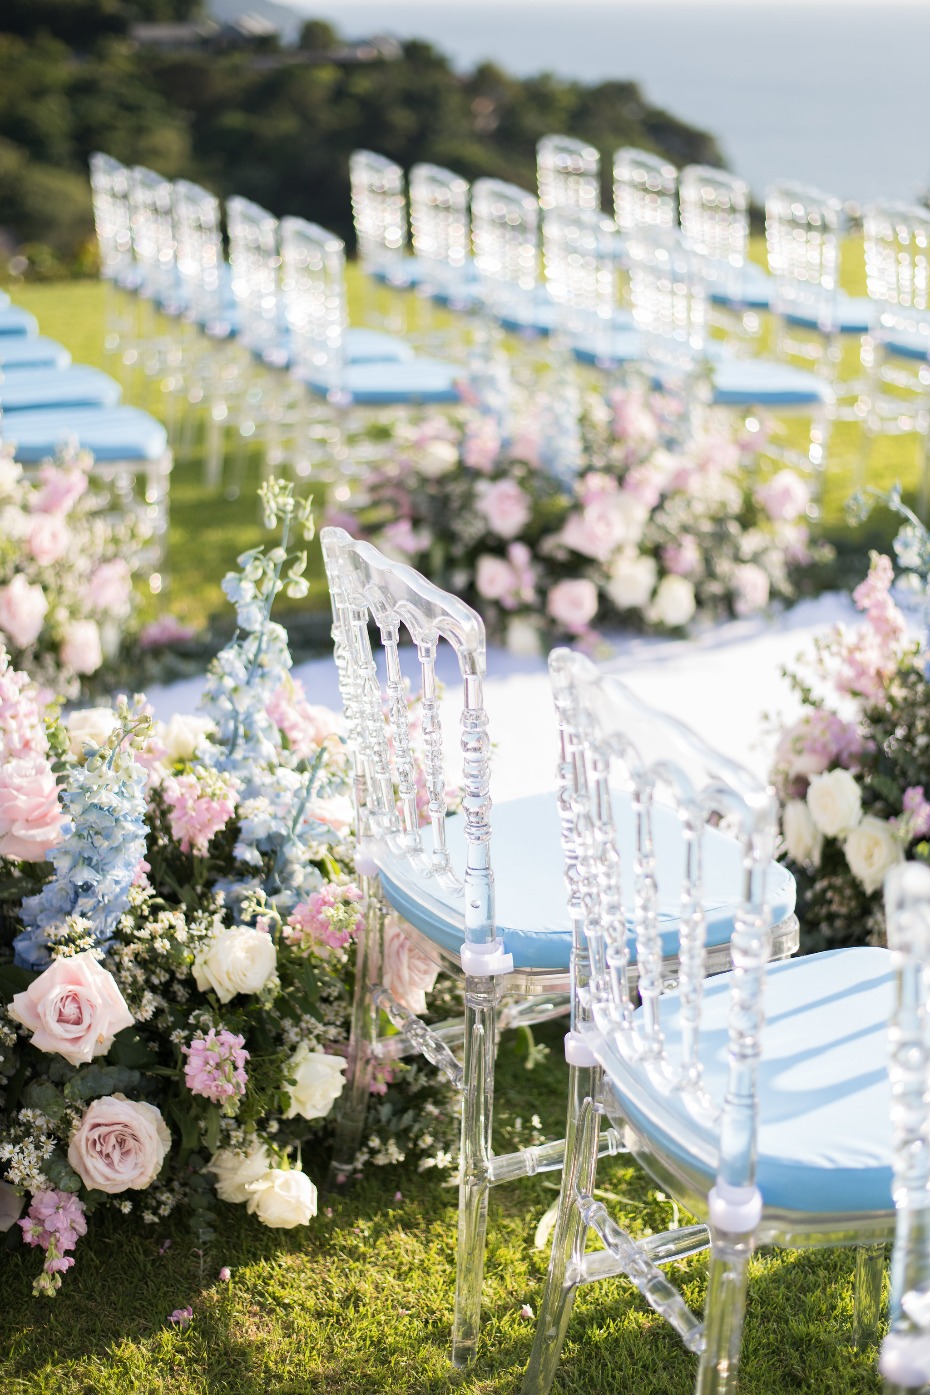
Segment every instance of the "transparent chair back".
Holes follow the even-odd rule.
[[[345,246],[338,236],[302,219],[289,217],[281,221],[282,288],[285,317],[290,339],[293,369],[298,376],[318,387],[323,386],[330,392],[337,391],[341,381],[344,335],[348,320],[345,286]]]
[[[134,268],[129,190],[130,171],[120,162],[101,152],[96,152],[90,155],[89,164],[95,226],[100,259],[100,274],[106,280],[125,284],[131,280]]]
[[[352,208],[359,258],[365,270],[391,280],[403,259],[407,244],[407,216],[404,172],[400,166],[383,156],[367,150],[355,150],[350,157],[350,177]]]
[[[223,319],[223,281],[224,263],[222,233],[222,217],[219,199],[200,186],[185,180],[178,180],[173,185],[173,204],[178,278],[183,302],[191,319],[199,323],[209,332],[218,330]]]
[[[537,288],[539,275],[538,225],[539,221],[539,204],[533,195],[515,185],[495,179],[483,178],[475,182],[472,192],[472,242],[483,302],[491,313],[520,319],[521,313]]]
[[[600,209],[600,157],[597,149],[586,142],[558,134],[551,134],[541,138],[537,145],[537,175],[540,207],[545,211],[560,208],[576,208],[586,210]]]
[[[607,357],[616,298],[615,223],[598,211],[573,208],[553,208],[543,213],[542,228],[543,260],[547,289],[558,310],[558,329],[564,340],[571,344],[582,336],[587,340],[603,340],[603,356]]]
[[[235,195],[226,204],[232,294],[238,306],[240,321],[240,338],[244,345],[258,355],[272,354],[280,335],[278,220],[263,207]]]
[[[176,252],[172,212],[172,185],[166,178],[144,167],[136,166],[130,171],[129,186],[132,242],[143,295],[172,312],[178,308],[178,289],[176,281]]]
[[[694,165],[682,169],[679,181],[679,198],[682,235],[691,247],[707,260],[709,273],[733,300],[739,300],[742,293],[742,275],[748,252],[750,190],[743,180],[713,168]]]
[[[647,229],[630,239],[630,292],[633,316],[641,338],[643,359],[655,367],[661,376],[684,381],[706,368],[706,342],[707,294],[703,260],[674,234],[649,233]]]
[[[777,284],[777,300],[773,308],[785,316],[795,311],[808,318],[817,317],[819,327],[827,334],[834,322],[839,279],[840,238],[842,206],[839,200],[811,188],[782,184],[769,189],[766,199],[766,238],[769,268]]]
[[[627,146],[615,152],[613,164],[614,217],[622,235],[644,227],[672,230],[677,224],[676,187],[678,173],[676,168],[663,157]]]
[[[930,326],[927,321],[930,310],[930,211],[924,208],[893,202],[872,204],[865,210],[863,221],[865,259],[868,295],[880,304],[882,326],[885,330],[927,334],[930,352]]]
[[[432,292],[441,292],[454,305],[457,294],[461,295],[470,253],[469,182],[450,170],[428,163],[418,163],[411,168],[409,180],[409,206],[411,234],[414,253],[424,269],[423,287]]]

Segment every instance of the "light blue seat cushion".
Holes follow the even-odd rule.
[[[96,369],[82,364],[61,369],[49,368],[23,368],[0,379],[0,409],[6,414],[47,407],[114,407],[121,399],[121,388],[114,378]]]
[[[416,356],[413,348],[402,338],[380,331],[361,327],[355,328],[346,329],[343,342],[345,364],[409,362]],[[285,330],[275,342],[263,351],[262,356],[265,362],[274,367],[285,368],[293,363],[293,350],[290,335]]]
[[[75,439],[79,447],[91,451],[99,461],[154,461],[163,456],[167,448],[167,434],[162,424],[145,411],[128,406],[118,406],[113,408],[78,407],[21,411],[0,418],[0,440],[15,442],[15,457],[24,462],[36,462],[53,455],[60,446]]]
[[[5,336],[0,339],[0,372],[4,373],[26,369],[46,368],[59,369],[68,367],[71,362],[71,355],[65,347],[52,339],[42,336],[31,337],[17,336]]]
[[[35,336],[38,331],[38,322],[34,315],[13,304],[9,304],[4,308],[0,309],[0,336]]]
[[[10,298],[7,292],[0,289],[0,311],[8,307],[10,303]]]
[[[738,359],[721,357],[714,367],[713,400],[716,405],[784,407],[803,407],[817,405],[829,399],[828,388],[814,374],[776,361],[760,359]]]
[[[878,308],[873,300],[867,297],[852,297],[841,292],[836,295],[827,315],[823,315],[823,324],[817,308],[794,304],[789,301],[777,308],[789,324],[827,333],[864,335],[878,320]]]
[[[495,879],[497,932],[518,968],[567,969],[572,935],[564,884],[559,819],[553,792],[495,805],[492,812],[492,863]],[[386,851],[378,860],[387,900],[412,924],[435,943],[457,954],[464,940],[461,898],[414,873],[404,860]],[[705,842],[705,885],[707,889],[708,944],[717,946],[730,940],[741,875],[739,847],[733,840],[709,829]],[[655,832],[659,863],[676,869],[660,880],[663,955],[677,956],[680,873],[683,856],[681,825],[674,811],[658,807]],[[633,815],[627,795],[615,794],[615,810],[624,865],[623,870],[628,908],[632,903]],[[792,875],[777,865],[771,868],[770,897],[776,923],[793,913],[796,889]],[[460,873],[465,864],[464,819],[448,820],[448,841],[454,865]]]
[[[620,366],[641,360],[641,345],[639,333],[634,329],[622,324],[609,331],[599,330],[589,335],[581,335],[573,341],[572,350],[575,358],[584,363],[601,366],[613,365]]]
[[[880,341],[887,354],[913,360],[927,360],[930,356],[930,320],[921,324],[915,323],[914,328],[882,328],[879,335]]]
[[[415,257],[398,256],[382,267],[372,269],[371,273],[374,279],[385,284],[402,289],[410,288],[429,278],[432,273],[431,263],[421,261]]]
[[[767,972],[759,1086],[758,1184],[766,1207],[808,1214],[887,1211],[892,1207],[890,1092],[888,1081],[888,1023],[892,1011],[894,987],[890,956],[884,949],[860,948],[828,952],[772,965]],[[703,1191],[712,1183],[711,1173],[680,1142],[693,1127],[680,1096],[658,1093],[641,1067],[619,1066],[607,1043],[595,1036],[596,1054],[612,1079],[621,1106],[634,1128],[677,1162]],[[726,1084],[730,974],[724,974],[705,982],[700,1053],[708,1095],[721,1104]],[[680,1000],[674,991],[661,999],[661,1025],[670,1057],[680,1050]]]
[[[723,264],[711,263],[709,273],[709,290],[712,301],[717,304],[763,310],[768,309],[775,294],[775,282],[764,269],[754,262],[747,261],[738,270]]]
[[[406,362],[376,362],[354,363],[345,365],[337,391],[328,383],[310,378],[304,379],[310,389],[321,396],[327,396],[335,391],[353,404],[370,406],[427,403],[453,403],[459,400],[456,381],[462,371],[438,360],[416,357]]]

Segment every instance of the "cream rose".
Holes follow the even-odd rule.
[[[317,1191],[310,1179],[301,1171],[274,1168],[267,1171],[248,1186],[249,1197],[247,1205],[248,1212],[256,1215],[263,1224],[271,1228],[293,1228],[299,1225],[306,1225],[317,1213]]]
[[[208,719],[192,715],[175,713],[160,733],[161,739],[166,749],[165,759],[171,764],[192,759],[198,747],[203,740],[214,728],[212,722]]]
[[[97,749],[101,748],[117,724],[117,718],[111,708],[103,706],[77,710],[69,714],[65,720],[71,754],[79,760],[84,758],[86,744]]]
[[[132,1101],[120,1094],[92,1100],[69,1145],[68,1162],[88,1188],[115,1194],[130,1189],[148,1188],[158,1174],[171,1141],[170,1134],[158,1109],[148,1103]]]
[[[0,1233],[8,1231],[18,1219],[22,1211],[25,1198],[16,1192],[13,1186],[0,1180]]]
[[[59,1054],[75,1066],[90,1062],[93,1057],[106,1054],[118,1032],[132,1025],[134,1020],[112,975],[99,964],[92,951],[85,951],[72,957],[58,958],[23,992],[14,995],[8,1009],[9,1015],[32,1032],[32,1044],[40,1051]]]
[[[650,618],[671,629],[678,629],[688,624],[695,614],[696,602],[694,587],[687,578],[674,574],[664,576],[657,589],[650,608]]]
[[[783,813],[782,824],[785,844],[788,855],[795,862],[814,867],[819,867],[821,859],[823,842],[823,834],[817,829],[806,801],[798,799],[787,800]]]
[[[904,861],[904,852],[887,822],[871,815],[865,815],[845,840],[844,851],[851,872],[869,895],[881,887],[886,874],[890,868]]]
[[[519,615],[510,619],[507,625],[505,643],[508,652],[517,657],[534,657],[539,655],[541,647],[539,626],[531,620]]]
[[[239,1153],[230,1149],[217,1150],[212,1156],[207,1170],[214,1174],[216,1194],[220,1200],[243,1205],[249,1198],[248,1186],[271,1169],[271,1159],[265,1144],[255,1141],[247,1153]]]
[[[812,777],[807,794],[807,803],[815,825],[820,832],[831,837],[842,837],[851,832],[861,819],[861,792],[853,776],[846,769],[839,768]]]
[[[612,567],[606,590],[611,601],[620,611],[645,609],[651,597],[657,580],[657,563],[651,556],[624,553],[617,558]]]
[[[382,978],[384,985],[401,1006],[414,1013],[419,1014],[427,1010],[426,993],[432,990],[439,972],[437,965],[423,954],[404,933],[395,917],[390,916],[385,919],[384,936],[384,952]]]
[[[237,926],[220,932],[203,947],[193,963],[193,974],[198,988],[202,991],[213,990],[224,1005],[238,994],[255,994],[261,991],[276,970],[276,951],[273,941],[267,932],[243,926]]]
[[[285,1076],[295,1080],[295,1084],[287,1086],[291,1102],[283,1118],[289,1119],[299,1116],[307,1120],[325,1118],[330,1112],[335,1101],[342,1094],[347,1063],[343,1058],[321,1052],[313,1052],[305,1041],[299,1045],[285,1068]]]

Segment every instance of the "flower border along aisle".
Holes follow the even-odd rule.
[[[679,631],[693,621],[755,614],[773,601],[794,598],[808,568],[833,554],[824,544],[812,545],[806,515],[812,498],[806,480],[788,469],[763,483],[745,466],[740,448],[712,413],[709,428],[676,445],[678,403],[670,398],[617,389],[607,402],[595,392],[585,396],[581,418],[583,467],[568,480],[554,455],[544,393],[538,389],[515,409],[505,437],[496,414],[470,410],[395,430],[391,452],[362,480],[348,511],[329,518],[464,597],[482,613],[490,632],[515,652],[538,652],[564,637],[593,643],[596,626],[623,626],[662,632]]]
[[[269,618],[276,594],[305,595],[305,553],[288,553],[288,534],[313,526],[289,487],[273,482],[262,490],[267,524],[282,527],[281,546],[247,553],[223,585],[236,606],[239,632],[209,669],[201,716],[154,723],[142,698],[75,713],[64,723],[41,707],[37,690],[0,650],[0,861],[3,919],[0,928],[0,999],[0,1228],[9,1229],[29,1196],[23,1240],[45,1252],[36,1292],[55,1293],[91,1211],[109,1204],[150,1224],[187,1202],[201,1247],[213,1234],[215,1198],[243,1204],[269,1227],[306,1224],[316,1212],[316,1188],[300,1167],[300,1142],[321,1128],[342,1088],[359,894],[351,880],[347,834],[352,812],[346,764],[333,713],[311,706],[292,677],[285,632]],[[381,1103],[381,1118],[395,1138],[391,1159],[403,1158],[402,1146],[434,1147],[436,1106],[425,1100],[418,1110]]]

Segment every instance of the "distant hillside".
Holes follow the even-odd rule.
[[[295,42],[305,17],[296,12],[292,7],[275,3],[271,0],[210,0],[206,7],[209,14],[221,21],[232,21],[244,13],[254,14],[274,24],[286,44]]]

